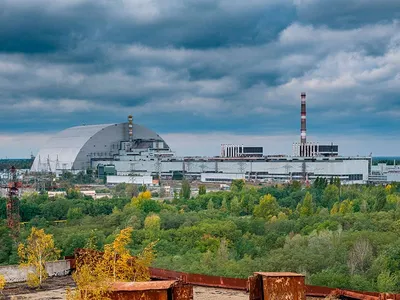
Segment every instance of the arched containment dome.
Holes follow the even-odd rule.
[[[129,137],[128,130],[128,123],[121,123],[117,124],[89,125],[74,127],[61,131],[49,140],[39,151],[31,168],[32,172],[49,171],[53,172],[58,169],[75,170],[81,170],[90,167],[91,160],[96,159],[110,159],[117,154],[121,147],[121,142],[128,141]],[[166,142],[155,132],[137,124],[133,124],[133,148],[147,146],[151,147],[152,142],[163,142],[163,148],[170,150]]]

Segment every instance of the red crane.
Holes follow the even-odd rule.
[[[19,236],[20,226],[20,207],[19,194],[19,190],[22,186],[22,182],[18,180],[16,167],[12,166],[9,171],[9,181],[7,187],[7,202],[6,206],[7,216],[7,224],[11,231],[13,238],[17,238]]]

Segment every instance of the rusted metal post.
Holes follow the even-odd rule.
[[[189,285],[186,285],[178,281],[172,280],[174,281],[162,281],[140,282],[118,282],[113,284],[111,290],[108,294],[108,297],[113,300],[193,300],[193,287]]]
[[[258,272],[253,275],[255,276],[249,278],[250,295],[249,298],[251,300],[285,300],[289,299],[294,300],[306,300],[305,291],[305,279],[304,275],[295,273],[268,273]]]

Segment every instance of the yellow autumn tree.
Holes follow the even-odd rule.
[[[388,195],[389,195],[394,193],[395,191],[395,187],[393,185],[389,184],[387,186],[386,184],[385,191]]]
[[[138,255],[136,257],[132,257],[127,247],[132,240],[133,227],[129,227],[122,230],[117,236],[113,243],[105,245],[103,259],[102,261],[104,273],[115,282],[118,281],[146,281],[150,279],[149,267],[154,259],[154,247],[156,242],[151,243]]]
[[[106,276],[112,279],[113,282],[120,281],[128,281],[131,277],[132,268],[130,262],[132,257],[129,252],[127,246],[131,241],[131,237],[133,229],[132,227],[127,227],[129,228],[124,229],[118,234],[113,243],[105,245],[103,259],[103,268]]]
[[[2,295],[2,291],[4,290],[6,283],[6,281],[4,275],[1,275],[0,273],[0,295]]]
[[[131,199],[131,203],[134,207],[139,208],[144,201],[145,200],[150,200],[152,196],[150,191],[146,190],[146,191],[139,193],[140,194],[136,197],[134,197]]]
[[[77,253],[76,266],[76,270],[72,276],[76,284],[76,288],[73,292],[69,287],[67,290],[67,300],[82,300],[103,299],[108,300],[107,292],[110,288],[112,283],[110,279],[102,274],[103,270],[102,269],[103,264],[101,264],[102,258],[102,254],[98,251],[91,249],[85,249]]]
[[[338,202],[335,202],[334,205],[333,204],[331,211],[330,209],[330,214],[333,215],[337,214],[339,213],[340,205]]]
[[[149,244],[138,256],[132,257],[127,247],[132,239],[133,228],[129,227],[121,230],[112,243],[104,246],[104,253],[89,249],[85,249],[82,253],[78,254],[77,261],[76,271],[73,276],[73,278],[77,286],[76,292],[68,291],[67,299],[107,299],[107,293],[113,282],[128,281],[148,281],[150,278],[149,268],[155,256],[154,251],[155,242]]]
[[[57,249],[54,244],[53,235],[45,233],[43,229],[38,229],[32,226],[31,232],[26,241],[26,245],[20,243],[18,247],[18,254],[20,258],[20,267],[29,267],[33,268],[33,272],[29,272],[28,275],[27,282],[30,287],[40,287],[44,281],[48,276],[45,266],[46,262],[52,261],[58,259],[61,251]]]
[[[152,195],[150,191],[146,190],[146,191],[139,194],[139,197],[142,197],[144,199],[151,199]]]
[[[353,211],[353,202],[348,199],[340,203],[339,209],[339,213],[342,214],[352,213]]]

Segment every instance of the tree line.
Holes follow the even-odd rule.
[[[400,292],[400,185],[392,184],[385,186],[359,185],[342,185],[338,179],[329,180],[318,178],[312,185],[304,186],[297,182],[283,185],[250,187],[242,181],[233,181],[230,191],[207,192],[204,186],[198,196],[191,197],[190,184],[183,182],[182,190],[170,201],[154,199],[149,191],[141,190],[125,184],[112,189],[113,199],[95,200],[83,196],[75,189],[69,190],[66,196],[49,199],[46,193],[25,195],[21,200],[21,214],[26,224],[22,227],[21,241],[26,240],[32,226],[42,229],[54,236],[54,242],[61,255],[72,255],[75,249],[84,247],[88,240],[92,240],[97,249],[104,250],[105,246],[113,241],[121,230],[132,226],[131,239],[127,247],[132,255],[140,253],[153,241],[159,240],[154,247],[157,256],[152,264],[157,267],[204,274],[246,278],[256,271],[291,271],[305,274],[308,284],[360,290]],[[0,264],[18,263],[17,250],[8,237],[8,232],[4,222],[0,229]],[[66,220],[61,226],[53,220]],[[5,210],[2,206],[0,213],[4,217]]]

